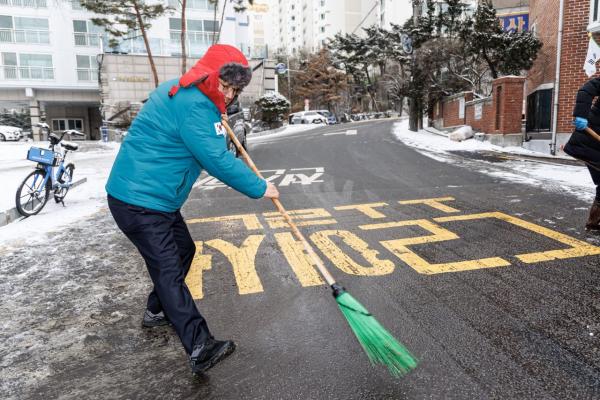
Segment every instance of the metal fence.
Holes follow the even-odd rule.
[[[47,8],[47,0],[0,0],[0,6],[13,6],[17,7],[38,8]]]

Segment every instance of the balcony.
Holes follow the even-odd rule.
[[[97,81],[98,77],[98,70],[96,69],[82,68],[77,68],[77,77],[78,81],[89,81],[87,82]]]
[[[75,46],[99,47],[102,42],[102,34],[77,32],[74,35]]]
[[[212,32],[201,32],[189,31],[185,33],[187,38],[186,45],[188,56],[195,57],[199,57],[203,55],[211,45],[215,34]],[[172,55],[181,55],[181,31],[170,30],[170,39],[171,41],[170,46]]]
[[[39,44],[50,44],[49,32],[48,30],[44,30],[4,29],[0,29],[0,43],[16,43]]]
[[[19,66],[5,66],[0,65],[0,80],[54,80],[54,68],[50,67]]]
[[[0,0],[0,6],[12,6],[16,7],[37,8],[47,8],[47,0]]]

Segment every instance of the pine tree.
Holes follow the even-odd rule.
[[[112,37],[108,45],[115,48],[118,43],[117,38],[123,38],[130,34],[139,30],[144,42],[156,87],[159,83],[158,76],[147,34],[147,30],[151,27],[150,21],[164,15],[171,8],[165,7],[162,3],[148,4],[143,0],[81,0],[81,5],[88,10],[104,16],[97,18],[92,18],[93,23],[104,28]]]
[[[472,24],[466,26],[464,35],[469,52],[480,55],[487,64],[494,79],[498,78],[501,74],[513,74],[518,75],[521,71],[530,69],[537,56],[538,51],[542,48],[542,42],[530,32],[505,32],[500,25],[494,8],[489,0],[480,2],[474,16]]]

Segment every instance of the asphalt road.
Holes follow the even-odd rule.
[[[456,164],[441,163],[395,141],[391,133],[393,121],[379,120],[327,127],[276,138],[262,137],[251,141],[250,152],[259,168],[280,188],[282,202],[292,213],[335,277],[379,319],[419,360],[419,367],[401,379],[391,377],[384,368],[371,366],[346,324],[331,295],[276,215],[269,200],[250,200],[206,177],[194,190],[183,210],[199,251],[187,281],[215,337],[235,340],[239,347],[233,355],[201,378],[192,378],[182,347],[170,327],[142,330],[140,321],[150,283],[141,256],[117,229],[106,209],[66,231],[50,235],[47,247],[1,255],[0,356],[2,398],[231,399],[587,399],[600,398],[599,241],[581,230],[589,206],[557,187],[550,190],[510,182],[477,172],[476,166],[487,161],[456,154]],[[56,256],[65,259],[60,269],[43,269]]]

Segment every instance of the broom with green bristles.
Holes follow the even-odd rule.
[[[395,339],[372,315],[368,310],[338,284],[326,268],[321,260],[304,237],[278,199],[272,199],[273,203],[289,225],[293,233],[301,243],[321,274],[333,291],[333,295],[342,313],[348,322],[357,339],[363,348],[372,364],[381,364],[386,366],[391,374],[395,376],[402,376],[416,367],[417,361],[404,346]],[[262,175],[227,123],[224,118],[223,125],[226,129],[230,138],[235,144],[239,152],[244,158],[251,169],[262,179]]]

